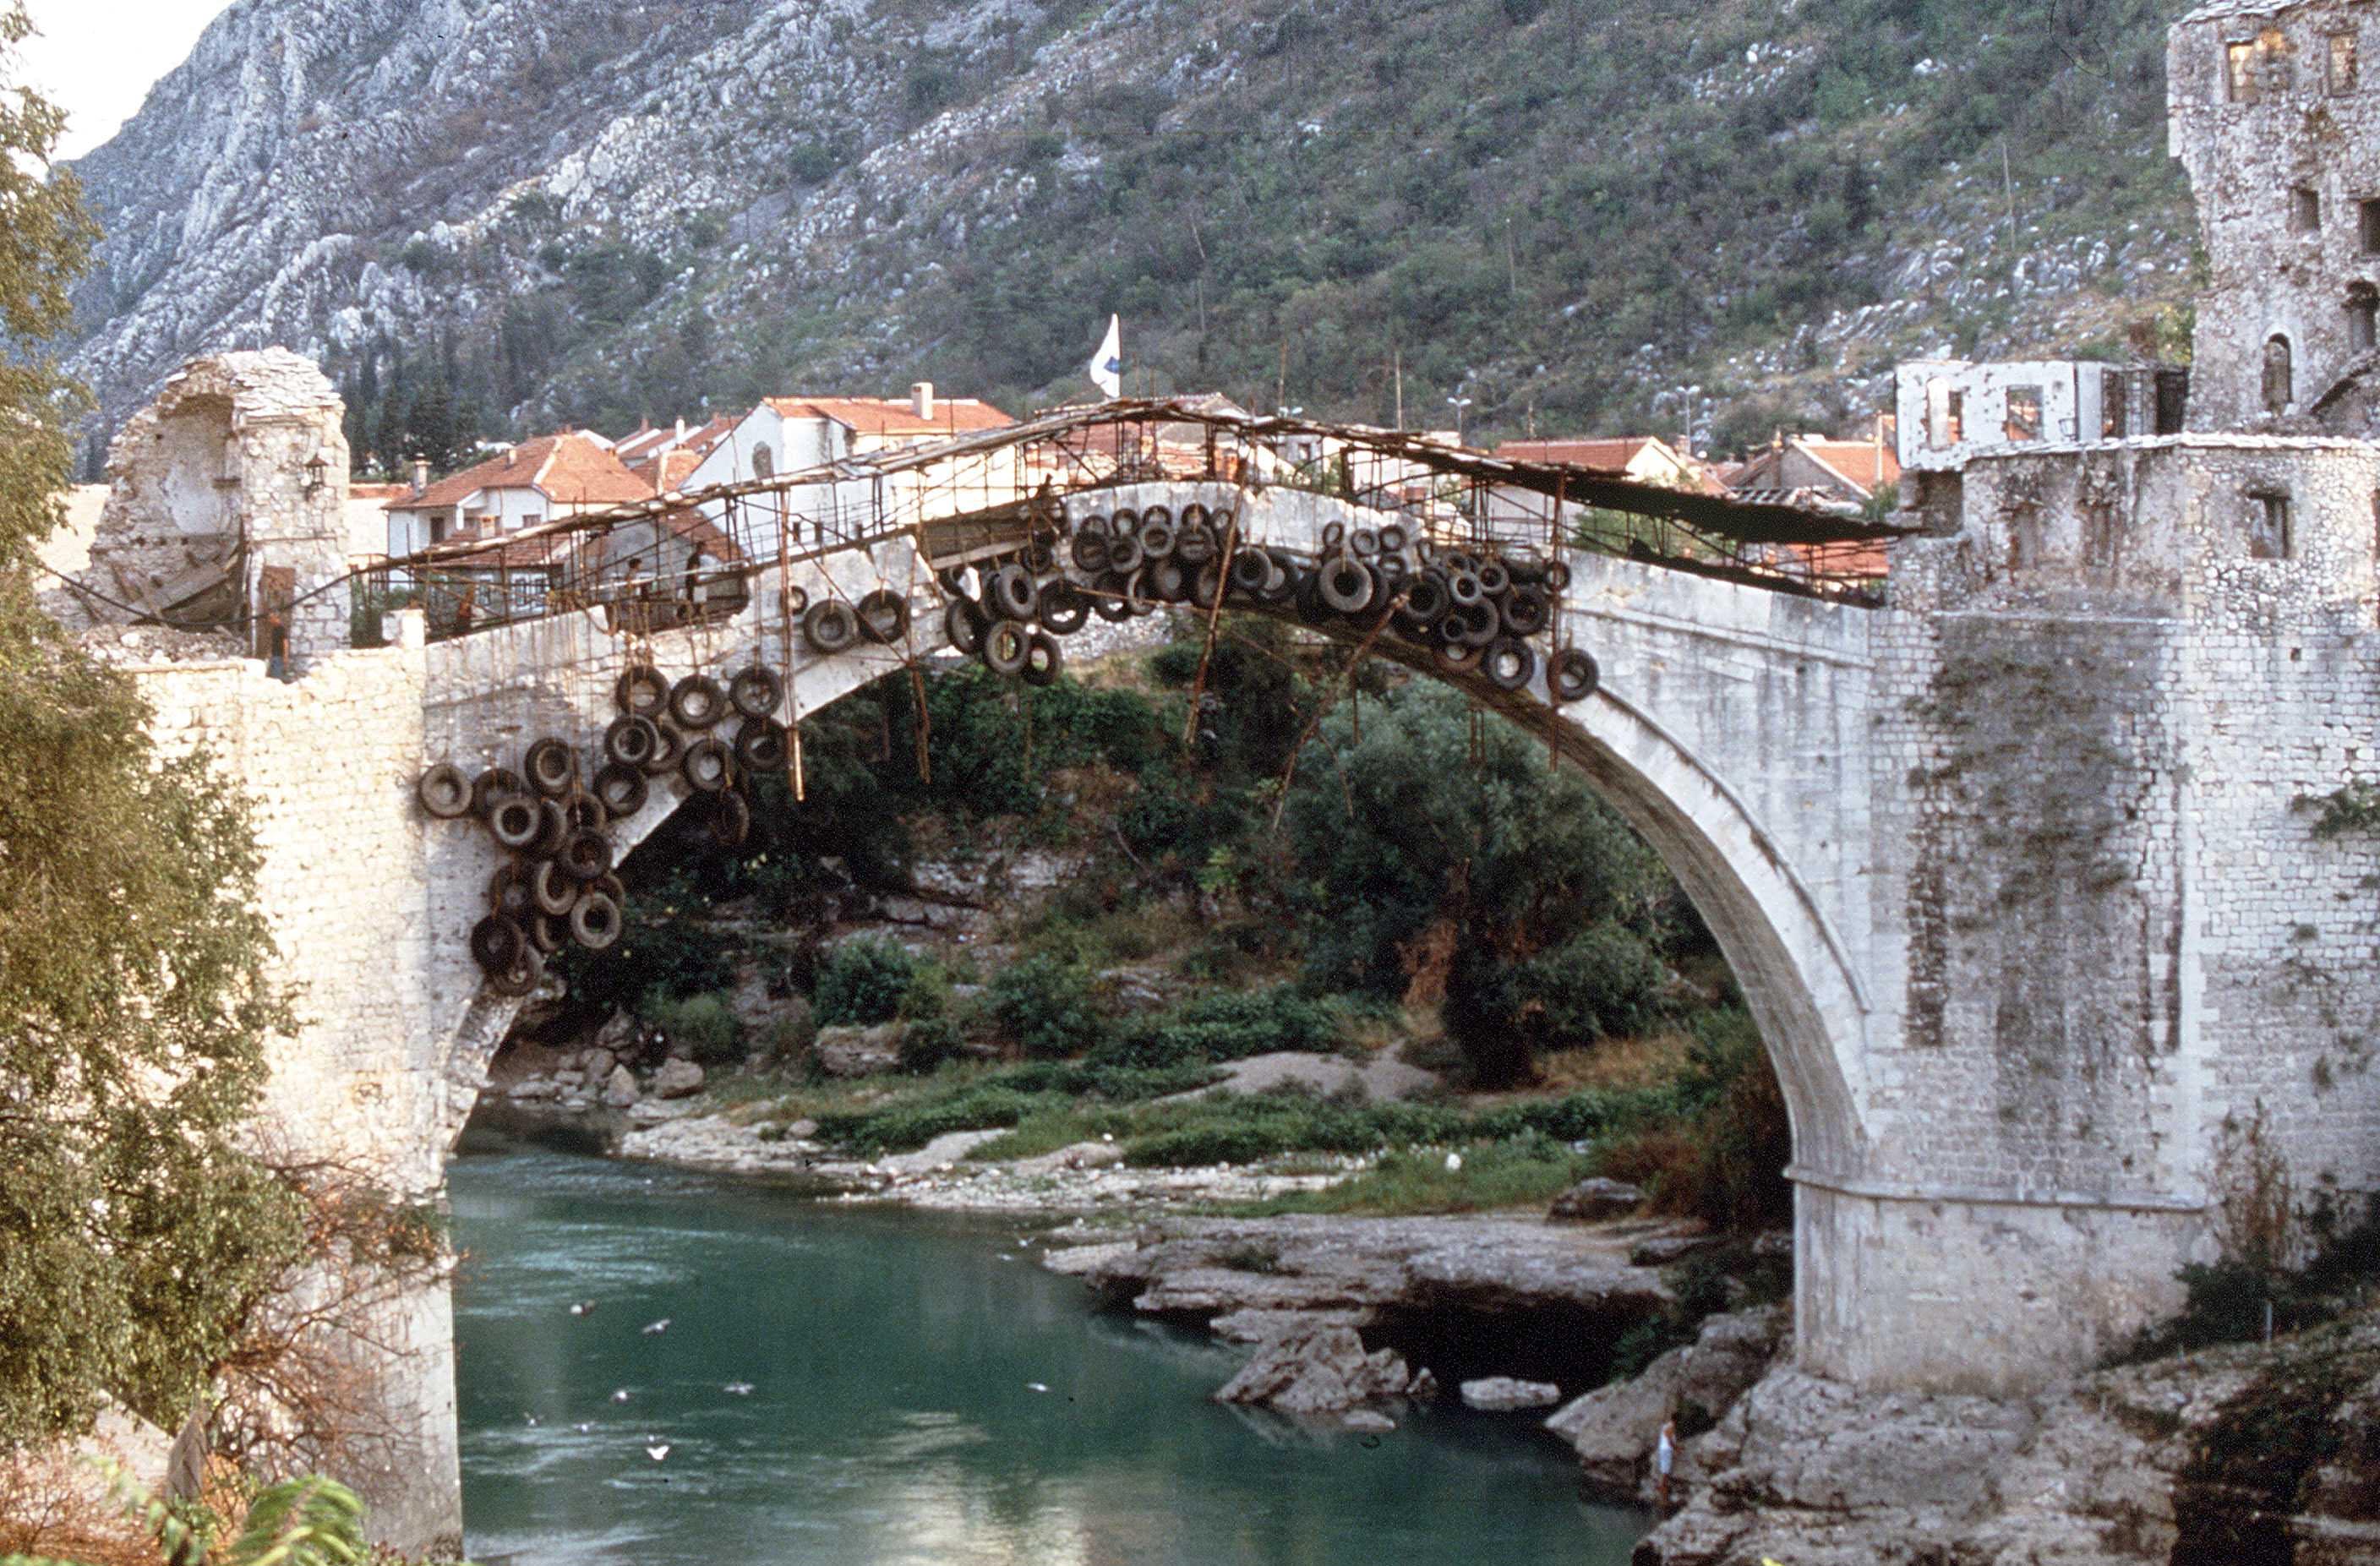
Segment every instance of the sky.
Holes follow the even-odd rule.
[[[205,27],[231,0],[25,0],[38,33],[24,45],[25,79],[67,110],[70,118],[57,155],[63,160],[77,157],[106,140],[140,107],[150,87],[186,58]]]

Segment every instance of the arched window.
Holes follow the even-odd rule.
[[[2286,414],[2293,401],[2293,373],[2291,346],[2286,336],[2277,334],[2268,339],[2264,351],[2263,398],[2266,412],[2275,415]]]
[[[2346,301],[2348,337],[2350,353],[2367,353],[2380,344],[2375,335],[2375,322],[2380,322],[2380,289],[2370,283],[2359,281],[2349,287]]]
[[[752,468],[755,479],[765,480],[772,478],[774,473],[773,455],[771,447],[764,443],[755,447],[752,455]]]

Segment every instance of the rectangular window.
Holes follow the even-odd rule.
[[[1945,435],[1943,444],[1956,444],[1963,440],[1963,390],[1949,389],[1947,395],[1943,425]]]
[[[2007,440],[2013,443],[2026,443],[2042,439],[2042,391],[2037,387],[2010,387],[2007,393],[2007,414],[2004,433]]]
[[[2110,370],[2103,372],[2101,433],[2102,438],[2120,439],[2129,433],[2128,378],[2122,370]]]
[[[2253,103],[2258,101],[2257,50],[2254,42],[2231,42],[2225,45],[2226,77],[2228,101],[2235,103]]]
[[[533,528],[540,526],[543,519],[540,514],[528,514],[523,516],[521,525],[524,529]]]
[[[2330,93],[2339,95],[2355,92],[2359,86],[2357,36],[2351,32],[2332,34],[2327,38],[2327,87]]]
[[[2252,559],[2287,560],[2291,556],[2290,504],[2287,494],[2269,492],[2249,497],[2254,508],[2250,518],[2250,552]]]
[[[2289,192],[2289,223],[2291,231],[2301,235],[2317,233],[2321,225],[2321,203],[2318,192],[2309,188],[2297,187]]]

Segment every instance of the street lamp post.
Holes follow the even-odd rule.
[[[1455,410],[1456,423],[1457,445],[1463,444],[1463,410],[1473,404],[1474,399],[1466,396],[1450,396],[1445,400]]]

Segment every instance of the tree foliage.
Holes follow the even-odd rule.
[[[72,450],[64,424],[78,397],[38,346],[67,322],[66,290],[93,237],[71,176],[45,166],[63,118],[34,93],[0,84],[0,1451],[80,1428],[108,1394],[157,1419],[177,1422],[189,1395],[295,1250],[295,1197],[236,1143],[264,1075],[263,1038],[287,1017],[265,977],[271,938],[255,903],[256,851],[243,807],[196,758],[159,759],[145,734],[146,709],[130,684],[69,645],[34,603],[33,549],[56,524]],[[20,3],[0,0],[0,52],[30,30]]]

